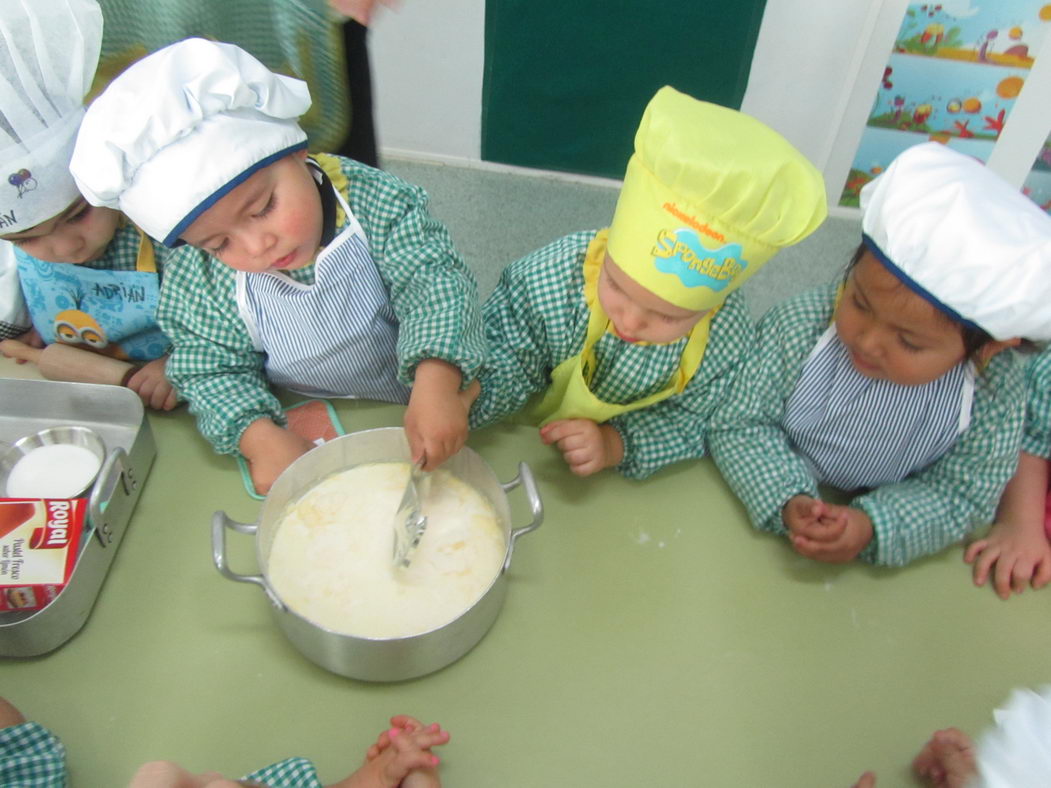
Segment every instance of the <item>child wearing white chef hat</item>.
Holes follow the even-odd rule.
[[[269,389],[272,383],[314,396],[349,396],[408,403],[405,425],[413,457],[432,469],[461,448],[467,434],[467,413],[459,395],[487,357],[474,281],[443,225],[428,215],[424,191],[391,175],[338,156],[307,154],[305,135],[295,120],[311,105],[304,82],[275,74],[237,46],[190,38],[149,55],[121,74],[87,110],[70,168],[89,201],[121,210],[152,235],[170,246],[189,242],[216,257],[180,267],[167,279],[157,317],[175,344],[167,372],[198,418],[199,429],[220,453],[240,453],[247,459],[256,489],[264,493],[284,468],[313,445],[284,428],[280,402]]]
[[[996,709],[993,714],[995,726],[985,731],[976,742],[956,727],[936,731],[913,761],[912,770],[926,784],[948,788],[1016,788],[1051,784],[1051,686],[1044,686],[1038,691],[1027,689],[1015,689],[1003,708]],[[865,772],[853,788],[875,788],[877,781],[874,772]]]
[[[955,543],[992,517],[1002,489],[1015,470],[1025,408],[1024,361],[1012,350],[1022,339],[1051,340],[1051,218],[981,164],[938,143],[925,143],[906,150],[862,192],[863,239],[845,279],[777,305],[761,320],[756,350],[717,415],[711,439],[712,456],[758,528],[787,535],[796,552],[819,561],[842,562],[859,557],[876,564],[901,565]],[[849,506],[824,501],[818,494],[819,483],[850,492]]]
[[[481,376],[481,394],[471,410],[472,425],[488,424],[512,413],[540,429],[541,440],[558,447],[572,472],[585,476],[614,465],[625,476],[642,478],[673,462],[704,456],[707,420],[751,342],[752,324],[738,287],[783,248],[801,240],[820,225],[826,214],[825,188],[820,173],[781,136],[757,120],[734,110],[696,99],[665,86],[650,99],[641,122],[610,228],[571,234],[509,265],[482,311],[494,360]]]
[[[8,4],[0,18],[0,89],[5,122],[0,129],[0,151],[8,177],[6,187],[0,191],[0,235],[13,258],[37,336],[28,342],[40,346],[57,342],[140,364],[127,383],[149,407],[171,409],[178,400],[163,371],[170,343],[155,321],[162,266],[173,258],[194,254],[191,250],[174,254],[154,243],[115,210],[90,206],[82,197],[68,169],[79,125],[84,114],[83,99],[94,77],[102,38],[103,14],[95,0],[44,0]],[[4,347],[21,358],[20,350]]]

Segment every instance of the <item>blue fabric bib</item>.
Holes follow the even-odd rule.
[[[73,264],[44,262],[16,249],[19,275],[25,299],[34,326],[46,344],[64,343],[123,359],[144,362],[159,358],[169,351],[170,342],[157,325],[155,317],[159,293],[159,277],[155,270],[122,271],[90,268]]]

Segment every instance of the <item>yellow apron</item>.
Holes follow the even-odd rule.
[[[135,226],[140,236],[140,241],[136,259],[136,272],[157,273],[155,254],[153,245],[144,231]]]
[[[624,404],[607,403],[596,396],[589,387],[597,364],[593,349],[595,344],[612,326],[597,297],[599,275],[605,256],[608,233],[606,229],[599,232],[588,246],[584,264],[584,293],[590,312],[587,335],[581,352],[559,364],[551,373],[551,384],[543,394],[530,401],[514,421],[540,426],[561,419],[586,418],[601,424],[620,414],[649,406],[683,391],[701,364],[708,341],[710,324],[719,307],[712,309],[692,330],[680,358],[680,365],[664,388],[644,398]]]

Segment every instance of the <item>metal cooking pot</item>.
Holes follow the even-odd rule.
[[[313,662],[337,674],[368,681],[399,681],[428,674],[454,662],[476,645],[490,628],[501,607],[506,590],[506,578],[517,539],[541,526],[544,510],[528,464],[519,463],[519,476],[505,484],[499,482],[489,465],[475,452],[465,447],[442,467],[482,493],[492,505],[508,542],[503,566],[481,598],[455,620],[429,631],[406,637],[373,639],[331,631],[304,618],[284,604],[269,583],[267,573],[269,556],[276,530],[285,507],[329,474],[363,464],[375,462],[409,461],[409,449],[402,428],[390,427],[351,433],[328,442],[302,456],[281,474],[264,500],[258,523],[247,524],[231,521],[224,512],[215,512],[212,527],[214,564],[227,579],[261,585],[272,605],[273,616],[292,644]],[[238,575],[227,566],[225,536],[227,529],[254,536],[260,575]],[[506,493],[521,485],[524,489],[534,518],[528,525],[513,530]]]

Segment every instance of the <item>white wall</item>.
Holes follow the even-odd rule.
[[[868,116],[908,0],[807,0],[767,0],[742,110],[763,120],[797,146],[825,175],[830,205],[836,204]]]
[[[804,152],[825,175],[831,206],[838,204],[840,186],[846,178],[908,0],[767,0],[742,109],[774,127]],[[481,93],[484,64],[484,0],[400,0],[397,9],[380,8],[370,33],[378,139],[384,154],[475,164],[480,160]],[[988,163],[1009,181],[1021,184],[1046,134],[1046,108],[1039,98],[1051,88],[1051,54],[1038,59],[1010,123]],[[835,208],[834,213],[855,215],[856,210]]]
[[[481,96],[483,69],[484,14],[485,0],[403,0],[393,10],[379,5],[369,33],[369,39],[378,143],[385,154],[477,162],[480,158],[481,132]]]
[[[908,0],[768,0],[743,108],[778,129],[823,169],[834,159],[834,141],[847,115],[855,81],[875,88]],[[484,0],[405,0],[392,10],[381,7],[370,31],[378,141],[385,154],[465,162],[480,161],[481,88],[484,63]],[[863,53],[871,37],[886,39],[886,46],[867,58]],[[858,106],[862,117],[870,109],[872,96],[863,97]]]

